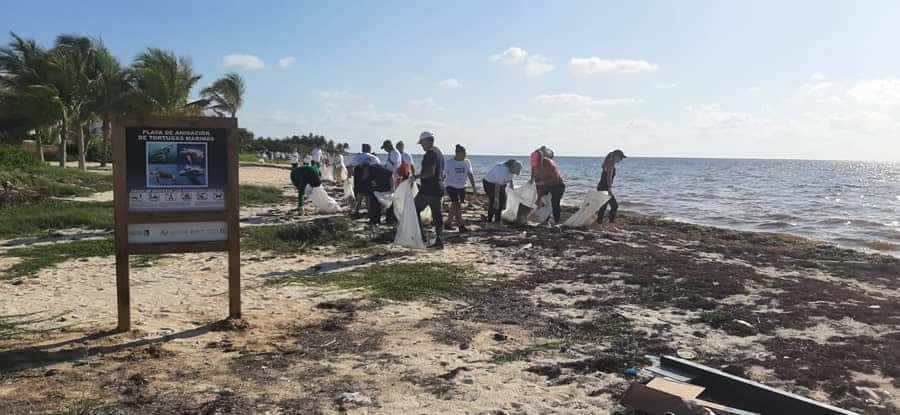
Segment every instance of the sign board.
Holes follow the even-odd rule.
[[[113,126],[113,160],[116,242],[117,286],[119,309],[119,330],[129,330],[130,323],[129,255],[219,251],[228,251],[228,261],[230,317],[240,317],[240,272],[237,120],[233,118],[211,117],[143,117],[117,119]]]

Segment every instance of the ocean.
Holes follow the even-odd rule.
[[[630,157],[618,165],[614,190],[621,209],[690,223],[742,230],[786,233],[829,242],[845,247],[900,256],[900,162],[671,158],[650,158]],[[556,157],[558,166],[566,181],[567,189],[563,204],[578,205],[584,194],[595,188],[600,176],[601,157]],[[482,174],[510,156],[470,156],[480,191]],[[524,170],[516,183],[525,183],[531,174]],[[528,156],[515,157],[528,168]]]

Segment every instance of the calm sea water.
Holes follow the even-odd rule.
[[[619,163],[614,191],[623,209],[691,223],[754,231],[781,232],[817,239],[856,249],[873,250],[900,256],[900,162],[888,162],[720,159],[634,158]],[[567,186],[564,203],[577,206],[585,193],[595,188],[600,176],[601,158],[557,157],[557,163],[566,180]],[[481,176],[494,165],[509,158],[500,156],[470,156],[480,191]],[[531,173],[524,171],[518,182],[525,182]],[[528,167],[527,156],[516,157]]]

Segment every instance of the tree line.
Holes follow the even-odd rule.
[[[10,32],[11,40],[6,47],[0,48],[0,142],[15,144],[26,138],[35,139],[40,157],[44,161],[43,144],[58,144],[59,165],[65,167],[70,143],[75,143],[78,166],[84,171],[90,149],[96,153],[94,158],[105,164],[110,158],[111,124],[115,117],[131,115],[186,116],[209,115],[235,117],[243,104],[246,85],[239,74],[229,73],[200,90],[200,99],[191,100],[191,93],[202,77],[193,71],[190,57],[176,56],[174,52],[151,47],[139,54],[130,65],[124,66],[99,39],[77,35],[59,35],[52,47],[46,48],[31,40]],[[249,151],[264,147],[272,150],[286,144],[269,139],[255,139],[252,132],[240,129],[241,143]],[[337,149],[336,145],[320,135],[286,137],[287,146],[311,147],[316,144]]]
[[[309,153],[313,147],[318,146],[325,152],[330,154],[347,153],[350,147],[348,143],[337,143],[323,136],[312,133],[306,134],[299,136],[295,135],[281,138],[265,137],[255,137],[253,133],[249,131],[241,129],[239,133],[241,145],[241,151],[247,153],[255,153],[269,151],[290,153],[296,150],[303,154]]]

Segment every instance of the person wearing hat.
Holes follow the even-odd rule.
[[[418,142],[425,153],[422,161],[421,172],[416,177],[421,180],[419,193],[415,196],[415,206],[418,213],[430,206],[436,234],[436,238],[432,248],[443,249],[442,234],[443,227],[442,206],[444,166],[444,161],[442,153],[434,144],[435,139],[432,133],[426,131],[421,133]]]
[[[466,158],[466,149],[458,143],[455,147],[455,157],[445,162],[446,172],[446,192],[451,202],[451,207],[447,222],[446,228],[450,230],[449,226],[454,220],[459,228],[459,232],[466,232],[467,230],[463,222],[461,204],[465,201],[466,185],[467,178],[471,184],[473,193],[475,190],[475,181],[472,166],[470,160]]]
[[[521,173],[522,165],[518,160],[510,159],[493,167],[485,176],[483,180],[484,190],[488,197],[487,216],[487,222],[501,222],[501,212],[506,208],[506,187],[513,182],[513,177]]]
[[[600,208],[597,214],[597,223],[601,224],[608,205],[610,210],[609,217],[609,222],[614,224],[618,206],[617,201],[612,191],[613,183],[616,173],[616,164],[627,158],[622,151],[618,149],[609,153],[605,158],[602,165],[602,175],[597,187],[597,191],[608,191],[610,198],[607,203]]]

